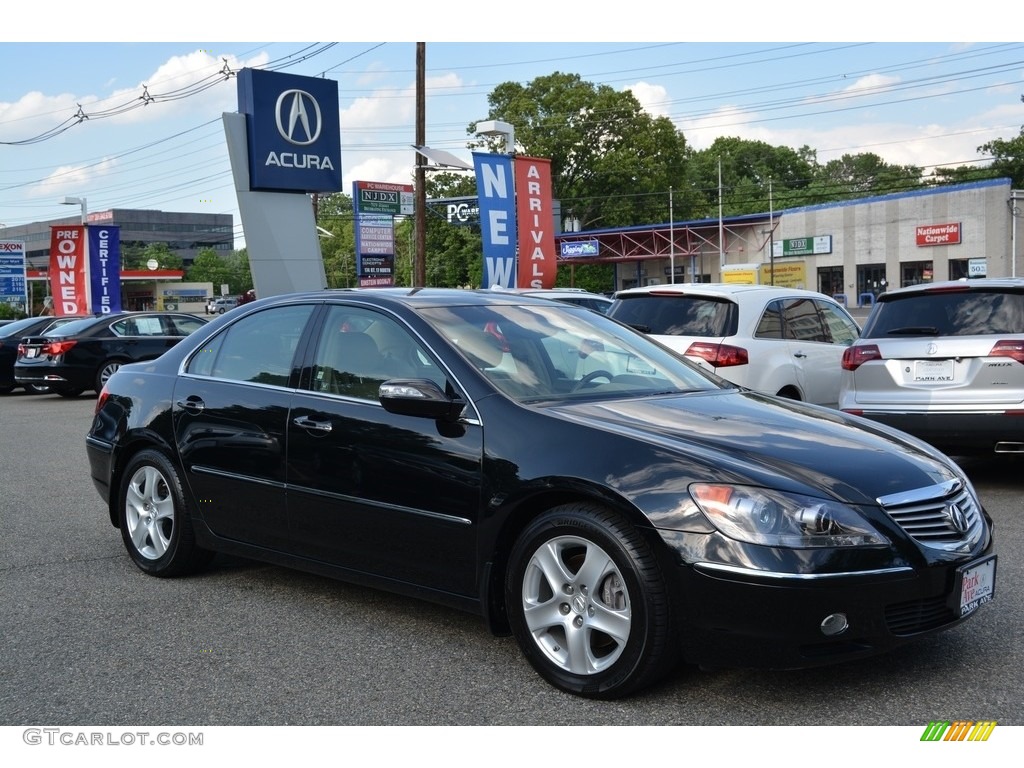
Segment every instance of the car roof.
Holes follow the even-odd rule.
[[[663,295],[667,294],[696,295],[723,297],[736,297],[744,295],[760,295],[764,297],[805,296],[823,297],[819,292],[805,289],[766,285],[719,283],[667,283],[620,290],[616,294],[616,298],[650,294]]]
[[[314,300],[318,301],[342,298],[363,301],[380,306],[404,306],[414,309],[475,305],[522,305],[526,304],[549,307],[554,303],[549,298],[503,290],[444,288],[378,287],[374,288],[343,288],[301,293],[281,294],[260,299],[245,305],[246,309],[253,307],[261,307],[298,300]]]
[[[897,297],[927,293],[949,291],[1002,290],[1020,291],[1024,292],[1024,278],[972,278],[972,279],[926,283],[894,289],[880,295],[877,299],[882,302],[891,300],[891,297]]]

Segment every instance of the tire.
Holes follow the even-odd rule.
[[[14,385],[9,386],[3,385],[5,386],[0,386],[0,395],[4,395],[9,394],[15,389]]]
[[[107,360],[101,364],[97,371],[94,382],[94,390],[99,393],[109,378],[120,368],[123,362],[114,360]]]
[[[653,683],[673,668],[678,658],[667,587],[653,552],[637,531],[619,515],[590,503],[574,503],[553,508],[529,524],[514,545],[506,574],[505,597],[512,631],[525,657],[542,677],[557,688],[589,698],[613,699],[625,696]]]
[[[178,471],[162,452],[146,449],[133,457],[124,472],[119,491],[119,525],[125,546],[133,562],[145,573],[160,577],[173,577],[195,572],[207,564],[212,553],[197,546],[189,510]]]
[[[62,389],[55,389],[51,387],[50,391],[56,392],[59,396],[67,398],[76,398],[84,392],[84,388]]]

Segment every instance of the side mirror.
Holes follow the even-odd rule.
[[[428,379],[390,379],[381,384],[378,391],[379,400],[387,411],[395,414],[422,417],[452,422],[459,418],[465,406],[465,402],[458,397],[450,397],[441,390],[436,383]]]

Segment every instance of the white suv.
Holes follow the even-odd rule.
[[[927,441],[953,455],[982,452],[1024,454],[1024,279],[995,278],[925,284],[882,293],[865,323],[862,339],[846,350],[843,359],[844,374],[840,400],[842,410],[893,426]]]
[[[607,315],[642,331],[702,367],[735,384],[764,393],[834,407],[838,405],[843,351],[860,336],[858,324],[838,302],[823,294],[807,290],[759,285],[679,283],[620,290]]]

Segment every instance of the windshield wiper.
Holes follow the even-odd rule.
[[[939,335],[938,329],[933,326],[907,326],[888,330],[886,335]]]

